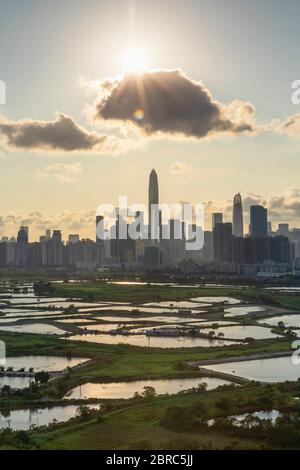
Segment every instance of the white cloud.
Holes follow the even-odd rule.
[[[81,176],[82,172],[82,164],[78,162],[79,163],[57,163],[46,166],[44,169],[36,171],[36,176],[41,179],[42,178],[51,178],[56,180],[60,182],[73,182],[77,180]]]

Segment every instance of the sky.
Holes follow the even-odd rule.
[[[249,204],[260,203],[267,205],[274,228],[278,222],[288,222],[293,227],[300,227],[300,126],[298,122],[300,104],[293,104],[291,83],[300,78],[299,61],[299,25],[300,5],[299,1],[255,0],[249,2],[242,0],[109,0],[0,0],[0,78],[6,85],[6,104],[0,107],[0,235],[15,235],[20,223],[30,224],[30,239],[36,239],[46,228],[63,230],[63,235],[78,233],[83,237],[94,237],[94,215],[99,203],[117,204],[119,195],[127,195],[130,203],[146,203],[149,173],[153,167],[158,172],[161,202],[172,203],[179,201],[204,202],[207,209],[207,221],[211,211],[224,211],[226,220],[230,221],[233,194],[242,193],[247,226]],[[146,78],[140,79],[152,94],[148,104],[150,109],[140,122],[127,113],[136,103],[131,81],[124,78],[124,58],[129,50],[139,47],[144,51],[147,64]]]

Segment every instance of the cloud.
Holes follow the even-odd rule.
[[[252,134],[255,130],[252,120],[255,110],[251,103],[239,101],[234,101],[228,105],[222,104],[215,100],[205,86],[199,81],[192,80],[179,70],[155,70],[146,71],[141,74],[128,74],[116,79],[108,79],[102,82],[99,91],[99,96],[95,106],[95,120],[106,121],[110,123],[129,124],[139,129],[145,135],[151,136],[156,135],[168,136],[191,137],[198,139],[214,136],[218,134]]]
[[[124,149],[123,143],[115,137],[95,132],[90,132],[77,124],[70,116],[62,113],[56,113],[54,121],[43,121],[27,119],[16,121],[9,120],[5,118],[0,118],[0,138],[4,139],[5,143],[8,148],[24,150],[33,150],[55,152],[89,152],[109,154],[116,154],[121,153]]]
[[[300,189],[287,189],[284,193],[271,196],[267,199],[258,194],[252,193],[245,193],[242,198],[244,219],[245,228],[249,222],[251,205],[262,205],[268,209],[268,220],[272,221],[273,230],[278,223],[288,223],[292,226],[299,226],[300,220]],[[224,221],[228,222],[232,221],[232,200],[229,201],[221,201],[217,202],[207,201],[205,204],[205,221],[206,225],[210,230],[211,222],[211,212],[223,212]]]
[[[170,165],[170,170],[173,175],[185,175],[190,173],[191,171],[192,173],[192,168],[186,164],[180,161],[176,161]]]
[[[283,121],[277,120],[273,120],[271,124],[271,127],[275,132],[287,134],[287,135],[292,136],[299,137],[300,135],[300,113],[297,113],[297,114],[290,116],[285,120]]]
[[[41,179],[44,178],[52,178],[60,182],[72,182],[76,180],[81,176],[82,172],[82,167],[81,163],[75,163],[71,164],[63,163],[57,163],[46,166],[43,170],[36,170],[36,176]]]
[[[16,236],[20,225],[28,225],[30,232],[30,240],[36,240],[42,234],[44,234],[46,229],[58,229],[62,230],[65,239],[69,233],[78,233],[84,237],[95,238],[95,211],[73,210],[75,211],[66,211],[53,214],[46,214],[36,211],[27,213],[21,212],[8,213],[1,216],[0,220],[1,236]]]

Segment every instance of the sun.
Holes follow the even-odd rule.
[[[134,46],[129,48],[124,52],[123,59],[123,69],[125,73],[139,73],[147,68],[147,56],[144,48]]]

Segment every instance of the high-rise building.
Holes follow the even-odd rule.
[[[250,235],[255,238],[262,238],[267,236],[267,209],[260,205],[253,205],[255,206],[250,206]]]
[[[149,179],[148,196],[148,207],[149,233],[151,233],[151,227],[154,232],[159,239],[161,220],[161,216],[158,208],[159,200],[159,196],[158,179],[156,171],[152,168]],[[159,224],[155,227],[155,223]]]
[[[60,242],[62,241],[62,237],[61,232],[60,230],[53,230],[52,239],[52,240],[56,242]]]
[[[159,246],[160,245],[151,245],[153,246],[149,246],[145,247],[145,261],[144,263],[146,272],[150,272],[159,270],[161,267],[161,250]]]
[[[243,216],[242,201],[240,193],[239,193],[234,196],[233,207],[233,236],[238,237],[243,237]]]
[[[214,229],[216,224],[223,223],[223,214],[221,213],[212,213],[212,230]]]
[[[213,233],[214,257],[214,262],[230,262],[230,245],[232,234],[232,223],[217,223],[214,228]]]
[[[20,227],[20,230],[24,230],[26,232],[27,236],[27,240],[29,241],[29,227],[24,225]]]
[[[17,239],[16,252],[16,266],[22,268],[23,268],[27,267],[28,261],[28,238],[27,231],[23,228],[25,227],[21,227],[18,233]]]
[[[74,244],[79,242],[80,240],[80,238],[78,234],[69,234],[68,239],[68,243],[72,243]]]
[[[47,229],[45,233],[46,240],[50,240],[51,238],[51,230],[49,229]]]
[[[278,223],[278,228],[277,233],[282,236],[289,237],[289,224],[287,223],[280,223],[279,225]]]
[[[272,222],[270,221],[268,221],[267,224],[267,234],[270,236],[274,235],[273,234],[272,226]]]

